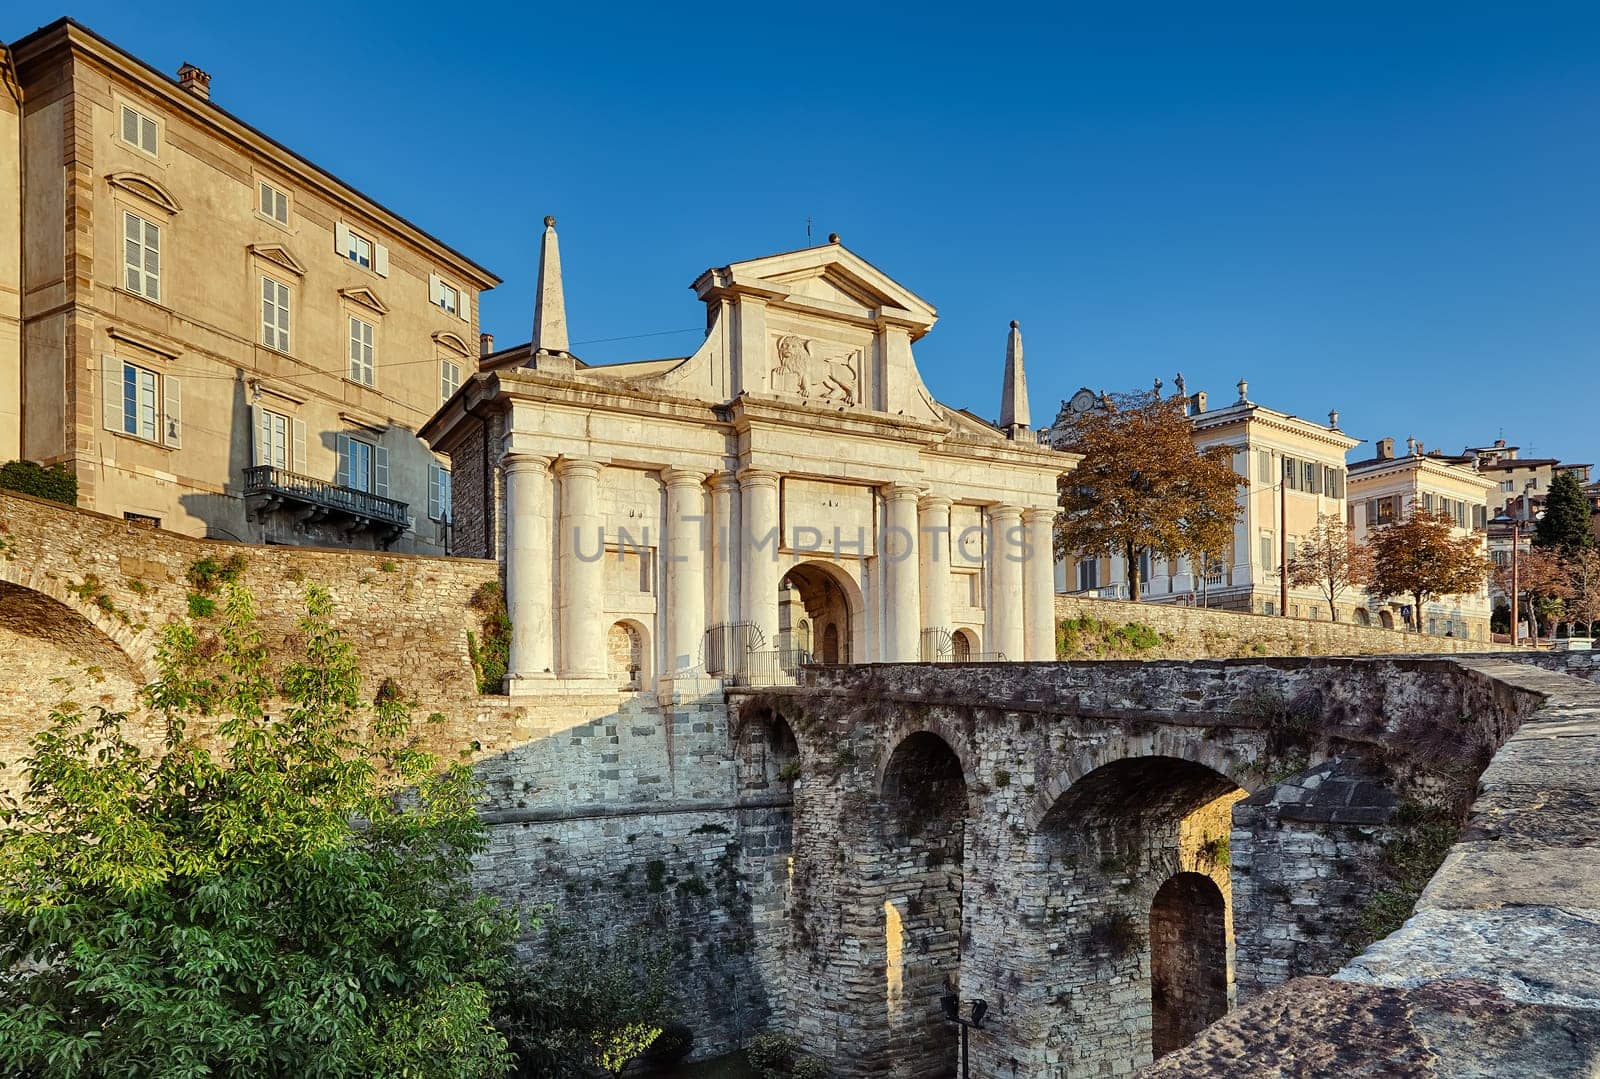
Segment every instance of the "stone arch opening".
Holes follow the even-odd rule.
[[[737,776],[741,795],[767,797],[790,797],[800,772],[800,749],[790,724],[780,715],[764,709],[746,720],[740,728],[737,752]]]
[[[109,710],[134,712],[138,706],[138,689],[148,680],[145,673],[121,646],[83,614],[45,593],[0,579],[0,668],[8,673],[0,682],[0,729],[18,732],[17,757],[28,734],[45,726],[50,710],[67,699],[84,709],[100,706]],[[0,790],[16,790],[24,780],[15,760],[0,759],[7,767],[0,771]]]
[[[1357,625],[1364,626],[1371,626],[1371,616],[1369,611],[1363,607],[1357,607],[1355,610],[1355,621]]]
[[[952,653],[952,662],[962,663],[967,662],[980,651],[976,635],[971,630],[963,628],[955,631],[952,635],[951,645]]]
[[[1205,764],[1174,756],[1119,757],[1086,771],[1059,794],[1040,821],[1037,871],[1045,891],[1045,908],[1061,911],[1059,921],[1042,929],[1037,944],[1061,958],[1041,1004],[1064,1053],[1078,1052],[1073,1046],[1098,1045],[1097,1054],[1145,1062],[1188,1042],[1199,1029],[1225,1012],[1233,995],[1230,863],[1232,805],[1247,794],[1232,778]],[[1178,878],[1198,877],[1161,895],[1164,885]],[[1184,899],[1204,894],[1206,901],[1181,910]],[[1055,1002],[1070,998],[1070,1010]]]
[[[917,731],[902,739],[888,759],[880,790],[885,819],[883,833],[887,848],[882,905],[884,974],[883,1001],[888,1021],[892,1058],[904,1065],[905,1075],[954,1076],[957,1042],[954,1027],[943,1019],[940,1000],[947,993],[958,992],[961,954],[965,840],[968,790],[960,759],[947,740],[930,731]]]
[[[853,580],[837,567],[822,562],[808,561],[794,566],[781,578],[779,593],[779,650],[805,653],[799,660],[835,664],[852,662],[854,631],[861,609],[860,593]]]
[[[608,630],[607,645],[608,674],[619,690],[634,691],[644,688],[649,679],[649,655],[647,632],[641,624],[630,619],[616,621]]]
[[[1157,890],[1148,915],[1151,964],[1152,1052],[1155,1059],[1188,1044],[1199,1032],[1224,1015],[1229,1007],[1227,971],[1227,906],[1221,889],[1212,877],[1187,870],[1173,875]]]
[[[1395,620],[1393,612],[1386,609],[1379,612],[1380,624],[1382,628],[1391,630],[1395,629]]]

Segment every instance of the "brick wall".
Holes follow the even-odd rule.
[[[1056,601],[1057,619],[1093,618],[1119,626],[1131,622],[1151,627],[1164,637],[1161,647],[1137,653],[1140,659],[1198,659],[1263,656],[1477,653],[1504,650],[1510,646],[1460,639],[1415,634],[1375,627],[1194,608],[1169,604],[1139,603],[1058,595]],[[1097,658],[1093,654],[1061,658]]]

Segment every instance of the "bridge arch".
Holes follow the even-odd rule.
[[[1227,780],[1231,786],[1252,793],[1261,780],[1254,767],[1261,754],[1262,740],[1259,734],[1250,731],[1250,744],[1244,745],[1210,736],[1201,730],[1163,728],[1149,735],[1120,737],[1080,747],[1040,785],[1032,804],[1029,825],[1038,830],[1053,812],[1058,812],[1063,798],[1087,777],[1119,762],[1158,759],[1195,765]]]
[[[25,574],[17,561],[0,557],[0,599],[10,610],[0,617],[0,626],[31,636],[63,642],[76,640],[76,646],[110,664],[126,665],[140,684],[156,680],[156,644],[149,630],[137,630],[95,604],[68,590],[64,583],[41,573]]]

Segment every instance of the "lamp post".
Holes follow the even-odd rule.
[[[962,1018],[960,1014],[960,1003],[956,993],[942,995],[941,1004],[945,1019],[960,1026],[961,1079],[969,1079],[968,1062],[969,1053],[968,1046],[969,1029],[981,1029],[988,1007],[986,1001],[979,999],[972,1002],[970,1012],[970,1018]]]
[[[1513,648],[1520,647],[1519,594],[1520,590],[1519,571],[1519,553],[1521,530],[1521,520],[1503,512],[1490,522],[1503,527],[1509,526],[1511,538],[1511,556],[1510,625]]]

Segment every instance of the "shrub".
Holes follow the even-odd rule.
[[[500,694],[503,690],[503,681],[508,669],[512,627],[501,586],[498,582],[486,582],[473,594],[468,605],[480,614],[482,635],[468,634],[469,656],[478,680],[480,692],[486,694]]]
[[[186,578],[197,593],[210,596],[223,585],[239,582],[248,563],[242,554],[236,553],[219,562],[210,556],[194,561],[186,571]]]
[[[330,624],[327,593],[311,587],[294,657],[277,677],[269,673],[253,600],[242,587],[229,586],[215,628],[175,623],[164,632],[159,654],[163,675],[144,695],[166,735],[156,751],[125,735],[123,714],[59,705],[24,761],[25,789],[0,817],[0,995],[0,1074],[37,1076],[180,1075],[404,1075],[426,1079],[499,1077],[508,1063],[505,1040],[490,1023],[490,1001],[503,983],[513,919],[468,884],[473,858],[486,846],[477,783],[465,764],[447,767],[414,745],[410,718],[396,701],[363,708],[355,653]],[[187,729],[190,716],[220,716],[205,748]]]
[[[0,488],[70,505],[76,505],[78,481],[72,470],[66,464],[58,464],[48,467],[29,461],[16,460],[0,465]]]

